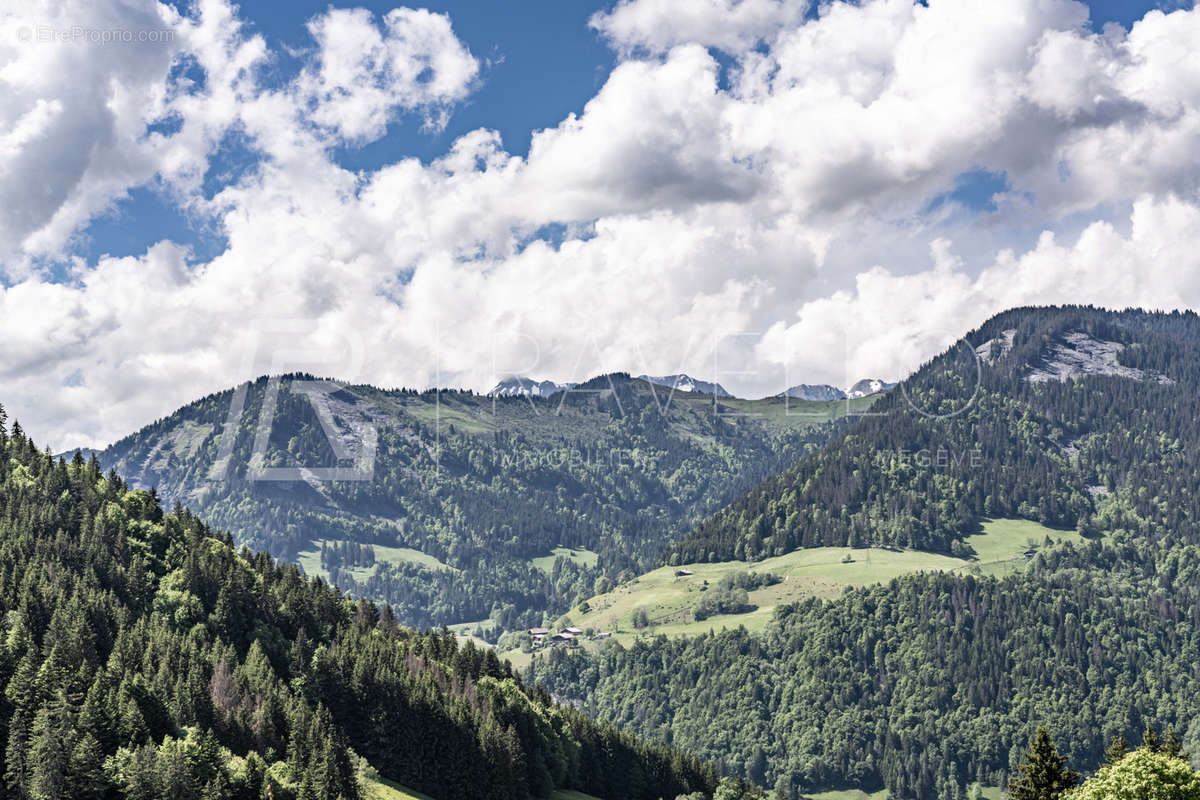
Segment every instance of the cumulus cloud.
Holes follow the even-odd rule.
[[[772,394],[790,383],[898,377],[991,313],[1017,303],[1080,302],[1190,307],[1200,302],[1199,228],[1200,67],[1194,54],[1200,11],[1152,12],[1130,29],[1088,30],[1085,7],[1067,0],[963,0],[834,2],[807,17],[804,4],[753,0],[688,3],[628,0],[592,22],[623,56],[582,112],[534,135],[528,157],[510,155],[494,130],[471,130],[430,163],[408,158],[358,171],[341,166],[336,150],[380,138],[393,123],[433,124],[479,85],[478,65],[445,16],[401,8],[381,15],[333,8],[308,23],[313,45],[292,77],[265,79],[273,55],[226,1],[206,0],[184,16],[159,5],[142,10],[176,36],[162,53],[115,48],[100,53],[3,51],[0,174],[31,177],[62,152],[81,162],[49,172],[27,203],[7,179],[0,183],[0,257],[11,278],[0,290],[0,368],[6,405],[54,446],[104,443],[196,397],[272,369],[302,369],[385,385],[487,387],[500,373],[577,380],[605,370],[699,373],[746,394]],[[62,256],[69,236],[130,187],[150,183],[220,228],[229,246],[209,262],[196,262],[181,243],[160,242],[138,256],[87,263]],[[252,169],[208,198],[198,190],[216,148],[235,131],[258,158]],[[948,199],[962,175],[979,169],[1006,176],[996,211],[980,214]],[[82,58],[101,74],[88,85],[107,99],[89,106],[52,67]],[[282,349],[321,355],[324,366],[272,360]],[[65,281],[38,271],[35,256],[56,259]],[[256,330],[282,330],[279,346],[254,342]]]
[[[247,34],[235,7],[222,0],[199,0],[187,15],[155,2],[40,3],[1,11],[0,27],[8,34],[0,47],[0,178],[0,262],[9,274],[27,274],[38,259],[60,258],[74,233],[99,214],[114,207],[130,189],[150,185],[169,194],[175,203],[203,211],[205,203],[196,195],[215,149],[232,129],[246,129],[264,157],[283,161],[311,159],[313,151],[348,142],[360,144],[378,138],[399,113],[420,112],[429,127],[442,127],[452,104],[464,98],[478,73],[478,63],[454,35],[448,16],[400,7],[382,16],[382,29],[368,11],[332,9],[310,20],[307,28],[317,44],[309,66],[284,86],[264,86],[259,72],[272,58],[261,36]]]
[[[166,77],[178,46],[172,41],[142,42],[128,49],[93,38],[101,33],[119,30],[170,35],[168,23],[153,5],[135,7],[103,0],[73,8],[54,2],[7,4],[0,12],[0,97],[0,245],[0,260],[9,262],[22,253],[38,254],[57,249],[82,223],[101,210],[128,186],[147,181],[158,171],[152,144],[144,139],[145,126],[162,112]]]
[[[425,110],[427,126],[444,128],[447,105],[464,98],[478,73],[478,64],[464,45],[455,37],[449,17],[422,9],[396,8],[384,15],[382,31],[375,23],[371,12],[361,9],[333,9],[309,22],[308,29],[319,46],[316,64],[301,75],[297,86],[316,123],[333,131],[345,142],[361,143],[379,138],[397,111]]]
[[[822,373],[837,381],[843,375],[904,375],[994,314],[1016,306],[1063,303],[1091,304],[1113,308],[1139,307],[1153,309],[1196,308],[1200,303],[1200,250],[1196,249],[1200,207],[1175,197],[1155,198],[1146,195],[1135,202],[1128,220],[1129,233],[1121,233],[1111,221],[1094,221],[1072,242],[1063,244],[1053,233],[1044,233],[1033,248],[1023,253],[1004,251],[977,274],[953,254],[952,243],[939,238],[930,245],[931,268],[911,274],[896,274],[878,266],[857,275],[854,288],[802,304],[792,322],[777,322],[758,344],[762,360],[786,365],[801,372]],[[814,343],[825,353],[839,353],[841,359],[814,358]]]
[[[546,197],[544,216],[584,218],[642,210],[689,207],[701,202],[743,200],[755,194],[761,182],[754,164],[738,159],[727,114],[732,100],[717,89],[717,64],[706,49],[693,45],[676,48],[663,62],[633,61],[619,65],[580,117],[572,115],[555,128],[535,133],[531,145],[526,178],[531,199]]]
[[[809,7],[809,0],[622,0],[612,10],[595,14],[589,23],[618,48],[627,52],[647,51],[662,52],[678,45],[692,43],[713,47],[732,53],[741,53],[802,21]]]

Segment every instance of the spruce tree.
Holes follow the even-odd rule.
[[[1045,727],[1038,727],[1029,749],[1018,766],[1018,774],[1009,780],[1009,797],[1013,800],[1055,800],[1079,782],[1079,775],[1069,768],[1065,758],[1059,754]]]
[[[1128,746],[1123,734],[1119,733],[1112,741],[1106,750],[1106,759],[1107,763],[1116,763],[1123,759],[1128,753]]]
[[[1162,752],[1174,758],[1179,758],[1183,756],[1183,750],[1182,743],[1173,725],[1168,730],[1162,748]]]

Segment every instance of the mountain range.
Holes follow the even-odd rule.
[[[675,374],[671,375],[659,376],[640,375],[639,379],[680,392],[704,394],[721,398],[729,398],[734,397],[718,383],[697,380],[686,374]]]
[[[175,631],[229,643],[233,654],[206,651],[196,691],[119,671],[70,697],[109,696],[111,718],[138,718],[121,705],[133,702],[152,733],[95,736],[114,781],[140,782],[179,748],[219,754],[194,763],[236,786],[266,774],[285,792],[325,783],[304,765],[319,757],[343,795],[369,771],[336,743],[345,740],[374,770],[440,797],[473,758],[497,797],[575,788],[610,797],[657,796],[648,776],[668,746],[684,748],[661,779],[707,796],[719,772],[795,798],[826,790],[956,798],[1006,785],[1023,743],[1043,724],[1082,770],[1097,768],[1113,738],[1170,729],[1183,752],[1200,755],[1200,499],[1200,317],[1064,306],[1014,309],[989,320],[889,392],[883,381],[754,401],[684,390],[679,375],[663,378],[677,393],[624,374],[601,376],[556,396],[390,391],[297,375],[268,376],[199,400],[103,451],[93,464],[47,460],[15,428],[0,475],[7,523],[42,526],[16,535],[8,560],[60,581],[60,596],[101,577],[77,578],[80,563],[140,584],[112,583],[114,596],[169,643]],[[61,666],[44,638],[69,627],[25,601],[8,608],[9,740],[15,781],[41,782],[49,730],[85,713],[54,697],[55,682],[12,680],[92,663],[86,647]],[[409,730],[369,702],[376,695],[414,702],[381,674],[360,687],[365,630],[405,623],[464,627],[528,665],[521,674],[445,635],[397,634],[398,650],[369,655],[408,685],[446,686],[443,669],[465,677],[490,705],[457,707],[455,689],[422,707],[466,761],[425,755],[416,742],[391,748],[392,732],[355,733],[349,721],[361,715]],[[582,753],[603,734],[583,732],[592,717],[624,728],[623,770],[642,775],[632,788],[603,782],[614,763],[592,755],[584,772],[556,758],[532,768],[539,747],[565,753],[515,708],[569,728]],[[303,572],[337,584],[344,610],[278,615],[261,592],[327,610],[325,582],[304,583]],[[528,628],[583,631],[581,644],[534,650]],[[242,564],[262,577],[262,591],[222,585]],[[102,627],[100,639],[140,653],[156,647]],[[269,695],[281,710],[271,734],[252,716]],[[84,555],[66,540],[40,546],[52,530],[77,532]],[[302,571],[231,547],[267,548]],[[181,502],[228,534],[213,534],[189,511],[163,512]],[[219,715],[171,698],[209,696]],[[196,719],[217,737],[213,746],[187,732]],[[34,578],[6,576],[10,599]],[[304,742],[289,719],[312,720]],[[588,715],[554,709],[551,696]]]
[[[621,630],[643,626],[635,643],[603,642],[585,652],[556,652],[532,658],[533,679],[599,717],[688,749],[787,796],[851,789],[909,797],[963,797],[973,787],[1004,787],[1019,760],[1016,746],[1043,724],[1080,770],[1096,769],[1114,738],[1137,741],[1143,729],[1174,729],[1183,752],[1200,757],[1200,501],[1193,489],[1200,465],[1200,318],[1193,313],[1113,312],[1087,307],[1012,310],[993,318],[915,373],[824,446],[750,490],[677,541],[662,559],[667,566],[588,600],[591,609],[644,600],[620,619]],[[669,588],[683,598],[700,575],[717,595],[692,606],[714,616],[697,635],[671,636],[688,618],[655,626]],[[777,602],[769,621],[752,612],[757,602]],[[658,594],[639,594],[642,585],[659,586]]]
[[[775,396],[819,402],[837,400],[862,398],[888,391],[898,384],[892,382],[888,382],[878,379],[861,379],[848,388],[844,390],[828,384],[798,384]]]
[[[486,395],[490,397],[510,397],[521,396],[548,397],[558,392],[575,387],[577,383],[565,383],[561,384],[550,381],[539,381],[519,376],[510,376],[501,380]]]
[[[846,416],[865,407],[817,403],[804,414],[791,413],[780,400],[743,401],[728,397],[715,409],[710,395],[664,392],[623,373],[593,379],[567,395],[488,397],[457,391],[387,391],[368,386],[344,386],[299,375],[265,377],[196,401],[104,450],[99,459],[139,488],[155,488],[166,504],[184,503],[243,544],[268,551],[361,596],[391,603],[398,619],[413,626],[476,622],[485,630],[537,625],[592,594],[599,578],[613,581],[649,568],[670,543],[739,494],[826,441]]]
[[[809,385],[803,384],[792,387],[774,396],[820,402],[850,398],[855,399],[888,391],[896,385],[879,379],[860,379],[844,391],[828,384]],[[578,387],[578,383],[558,383],[548,380],[540,381],[522,376],[510,376],[500,380],[486,395],[490,397],[508,397],[519,396],[548,397],[559,392]],[[685,373],[661,376],[639,375],[638,379],[679,392],[702,394],[723,398],[734,398],[721,384],[695,379]]]

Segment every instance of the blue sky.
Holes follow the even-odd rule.
[[[746,396],[763,396],[797,383],[849,383],[866,376],[897,379],[995,312],[1017,305],[1070,302],[1174,308],[1200,307],[1200,51],[1200,11],[1173,0],[1170,16],[1143,17],[1156,1],[1094,3],[1087,32],[1079,10],[1063,0],[931,0],[916,14],[905,0],[865,0],[824,6],[816,16],[804,0],[438,1],[426,12],[407,7],[210,1],[171,13],[153,0],[63,0],[6,18],[0,26],[70,26],[138,31],[171,29],[177,40],[115,47],[67,41],[16,47],[0,36],[0,335],[5,404],[57,447],[103,444],[195,398],[282,366],[260,361],[256,324],[283,319],[304,324],[287,353],[347,349],[324,369],[305,362],[291,367],[386,386],[461,386],[486,392],[501,373],[564,381],[616,370],[653,374],[687,372]]]
[[[587,24],[592,13],[611,4],[573,0],[521,0],[514,2],[458,2],[442,0],[409,4],[450,15],[456,33],[485,64],[477,91],[454,111],[445,129],[436,133],[422,130],[418,120],[406,119],[392,125],[386,137],[362,147],[346,148],[337,153],[337,161],[349,169],[374,169],[405,157],[417,157],[426,162],[445,153],[457,136],[480,127],[498,130],[509,153],[526,155],[533,130],[554,126],[571,113],[578,113],[601,86],[615,63],[614,53]],[[192,244],[199,261],[220,252],[221,238],[192,224],[187,217],[151,189],[138,189],[113,213],[92,223],[80,243],[79,253],[92,261],[101,254],[130,255],[163,238]],[[280,56],[277,70],[286,78],[298,67],[298,59],[287,57],[286,52],[314,46],[305,26],[308,20],[326,10],[331,4],[317,0],[282,3],[251,0],[240,5],[242,13]],[[240,152],[231,147],[231,156],[214,158],[213,173],[237,171]],[[347,4],[372,10],[378,17],[402,2],[366,2]]]
[[[477,89],[466,102],[455,109],[444,131],[423,131],[417,120],[404,118],[390,127],[386,137],[361,147],[347,147],[336,152],[336,160],[347,169],[373,169],[406,157],[416,157],[425,162],[444,154],[456,137],[480,127],[498,130],[508,153],[525,156],[534,130],[555,126],[570,113],[579,113],[604,82],[616,62],[613,52],[587,22],[595,12],[611,8],[614,3],[577,0],[475,0],[441,0],[410,4],[450,15],[456,34],[485,65]],[[225,242],[211,227],[196,223],[152,188],[137,188],[110,213],[92,222],[80,238],[75,252],[92,262],[101,255],[135,255],[162,238],[191,245],[197,260],[204,261],[219,253]],[[320,0],[299,0],[285,4],[250,0],[241,4],[241,11],[279,56],[276,70],[286,79],[298,68],[298,60],[286,54],[313,46],[304,25],[330,6]],[[953,191],[934,201],[933,208],[950,198],[978,212],[994,211],[992,196],[1006,187],[1004,176],[979,170],[963,173]],[[1163,6],[1162,0],[1096,0],[1090,3],[1092,26],[1097,30],[1113,22],[1129,27],[1149,10]],[[214,187],[254,162],[234,142],[211,160]],[[353,3],[381,15],[397,5],[393,2]]]

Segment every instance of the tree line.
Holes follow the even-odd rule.
[[[214,532],[183,506],[167,513],[153,491],[131,489],[115,472],[103,473],[96,458],[65,460],[39,451],[15,422],[9,432],[0,408],[0,761],[6,796],[39,800],[56,798],[353,800],[362,796],[362,776],[369,770],[436,797],[479,797],[520,800],[572,788],[606,798],[658,798],[716,789],[713,768],[674,749],[594,721],[521,680],[508,664],[444,631],[423,633],[401,626],[390,608],[354,599],[263,552],[235,549],[230,535]]]
[[[483,619],[512,605],[526,627],[563,612],[591,594],[596,578],[638,574],[653,565],[668,542],[742,492],[825,441],[835,428],[831,422],[715,414],[711,398],[673,396],[623,374],[597,379],[566,399],[486,398],[467,392],[411,392],[352,387],[356,404],[378,430],[378,448],[372,480],[323,482],[318,491],[304,481],[252,481],[248,470],[269,379],[250,383],[224,479],[210,481],[233,392],[207,396],[113,445],[100,457],[106,466],[117,465],[142,487],[156,487],[168,501],[184,500],[212,524],[231,531],[236,541],[290,562],[326,541],[324,561],[343,589],[391,604],[407,624],[430,625]],[[308,397],[286,390],[299,375],[282,378],[263,466],[341,466]],[[377,562],[371,579],[353,576],[347,567],[370,567],[367,546],[408,546],[438,559],[445,568]],[[561,546],[588,549],[598,554],[597,563],[548,580],[529,563]]]

